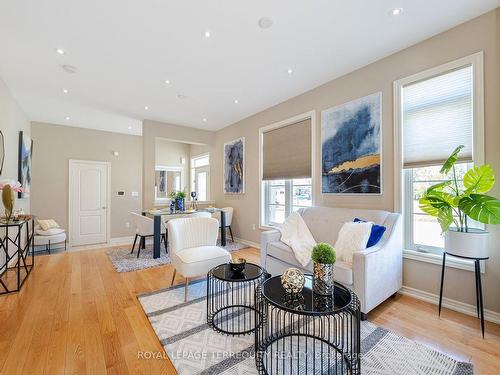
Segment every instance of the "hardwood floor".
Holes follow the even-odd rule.
[[[140,359],[138,351],[151,351],[161,353],[162,348],[136,298],[137,294],[170,286],[173,269],[170,265],[134,272],[116,273],[103,250],[86,251],[37,256],[35,270],[20,293],[0,297],[0,364],[1,374],[101,374],[105,373],[122,374],[176,374],[168,359]],[[494,374],[500,367],[500,326],[488,323],[486,327],[486,339],[482,340],[477,319],[447,310],[438,318],[436,306],[404,296],[399,296],[385,302],[369,315],[369,320],[402,335],[447,353],[454,358],[473,361],[476,374]],[[249,248],[234,253],[258,264],[259,258],[258,250]],[[180,277],[175,282],[183,282]]]

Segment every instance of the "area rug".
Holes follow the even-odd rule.
[[[139,257],[137,259],[137,250],[138,246],[137,243],[133,254],[131,254],[131,244],[113,248],[107,251],[106,253],[115,268],[117,272],[127,272],[159,266],[170,263],[170,258],[166,252],[163,243],[161,245],[160,258],[154,259],[153,256],[153,243],[147,243],[145,249],[141,249]],[[242,249],[249,246],[236,242],[227,241],[225,249],[230,252]],[[218,242],[218,246],[220,246],[220,242]]]
[[[254,355],[254,335],[230,336],[221,334],[209,328],[206,322],[206,282],[202,280],[190,284],[188,289],[189,301],[184,303],[183,284],[169,288],[139,295],[138,298],[164,349],[180,375],[214,375],[221,374],[228,375],[257,374]],[[473,374],[473,364],[457,361],[444,354],[377,326],[364,320],[361,324],[361,374],[380,375],[422,374],[435,375],[466,375]],[[162,355],[157,353],[139,353],[145,358],[156,358]]]

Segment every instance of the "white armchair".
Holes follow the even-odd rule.
[[[131,254],[133,253],[138,238],[140,238],[137,255],[137,258],[139,258],[141,248],[144,249],[145,247],[145,238],[154,236],[154,220],[145,216],[138,214],[134,212],[131,212],[132,220],[136,228],[136,233],[132,249]],[[161,229],[161,233],[160,242],[164,240],[165,247],[165,251],[168,252],[167,248],[166,231],[164,226],[162,225]]]
[[[206,274],[209,270],[218,265],[229,262],[231,255],[224,249],[216,246],[218,230],[218,221],[212,218],[200,217],[195,217],[191,218],[175,219],[167,222],[168,237],[170,248],[171,263],[175,268],[171,284],[173,284],[177,271],[186,279],[185,286],[185,301],[187,301],[188,288],[189,278]]]
[[[232,242],[234,242],[234,239],[231,225],[232,223],[232,219],[234,210],[233,207],[225,207],[220,209],[225,212],[226,226],[229,230],[231,237]],[[220,211],[215,211],[212,215],[213,218],[217,219],[219,223],[219,228],[220,226],[221,215]]]

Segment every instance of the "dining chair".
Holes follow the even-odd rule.
[[[234,208],[233,210],[233,207],[225,207],[220,209],[225,212],[226,218],[226,228],[228,228],[231,236],[231,241],[234,242],[234,239],[232,230],[231,226]],[[212,215],[213,218],[217,219],[219,223],[219,227],[220,227],[221,215],[220,211],[215,211]]]
[[[228,251],[216,245],[218,233],[218,224],[216,219],[205,217],[191,217],[189,218],[175,219],[168,221],[167,227],[171,261],[174,268],[174,272],[171,284],[173,285],[177,272],[185,278],[185,282],[184,301],[187,301],[189,278],[204,275],[215,266],[229,262],[231,257]]]
[[[136,232],[134,242],[132,247],[131,254],[134,252],[135,246],[138,238],[140,238],[137,255],[137,258],[139,258],[141,248],[145,249],[145,242],[146,238],[154,236],[154,220],[148,217],[138,214],[134,212],[131,212],[132,220],[136,228]],[[162,224],[161,229],[160,244],[163,240],[165,246],[165,250],[168,255],[166,232],[165,228]]]

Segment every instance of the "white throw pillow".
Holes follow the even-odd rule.
[[[46,230],[44,230],[39,227],[34,229],[37,235],[46,236],[50,236],[60,234],[65,232],[65,230],[61,228],[53,228]]]
[[[364,222],[345,222],[339,232],[337,240],[334,247],[337,255],[337,259],[352,265],[353,255],[354,252],[366,249],[366,245],[371,233],[372,223]]]

